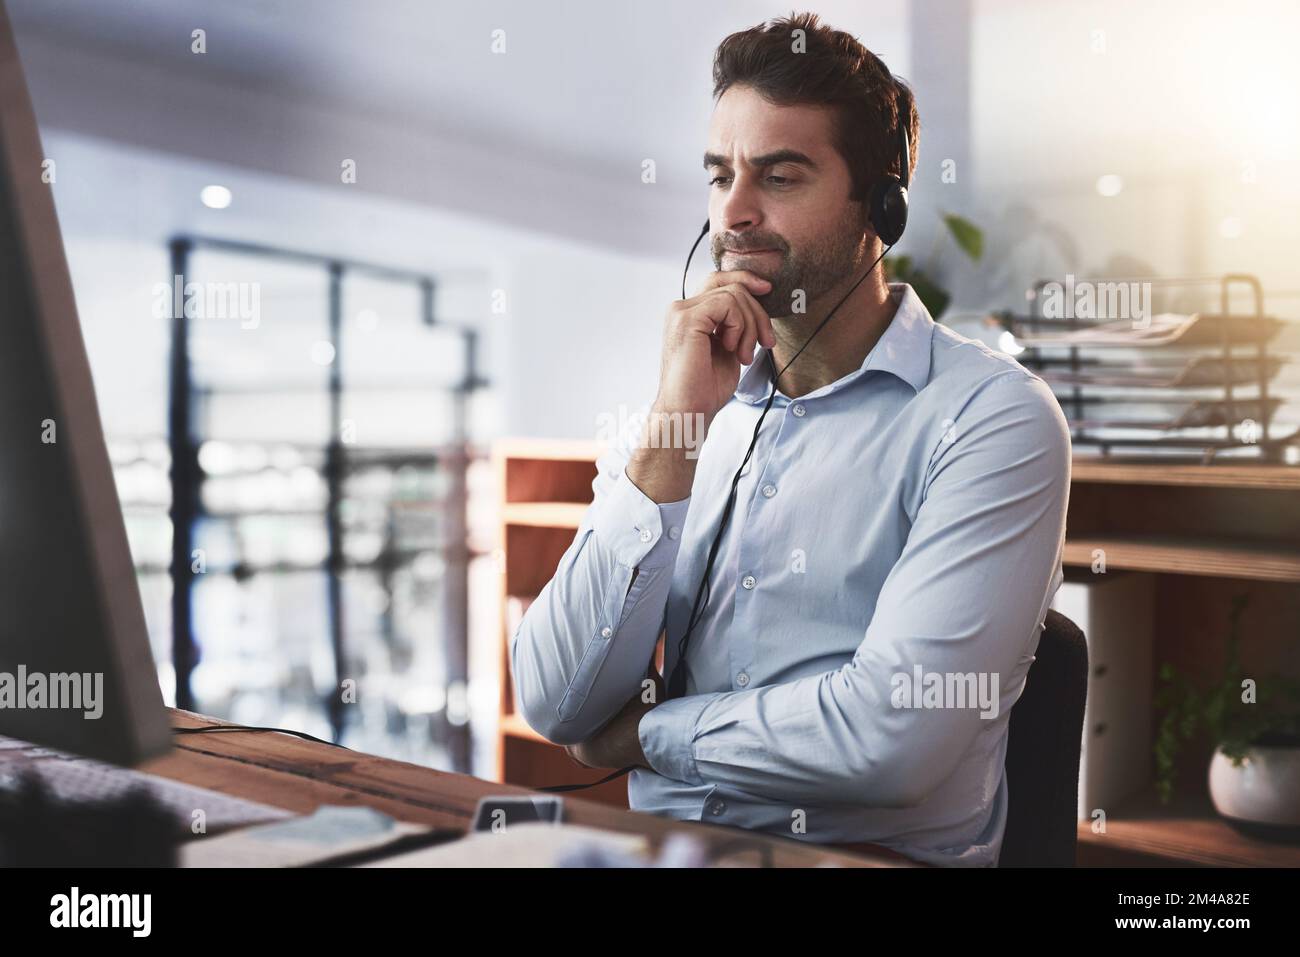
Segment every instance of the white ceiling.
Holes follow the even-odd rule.
[[[172,70],[196,71],[218,83],[315,102],[494,145],[539,148],[575,156],[598,157],[618,145],[659,145],[663,134],[679,129],[680,118],[705,116],[711,53],[722,36],[777,14],[771,2],[728,0],[613,4],[588,0],[464,4],[418,0],[233,0],[132,0],[128,3],[97,0],[10,0],[9,7],[19,34],[38,33],[68,46]],[[906,16],[906,0],[867,3],[833,0],[816,5],[824,21],[858,35],[871,47],[885,40],[896,48],[879,51],[897,64]],[[190,32],[198,26],[207,31],[207,55],[190,53]],[[506,56],[490,52],[492,30],[505,30]]]
[[[613,5],[592,0],[459,4],[395,0],[225,0],[133,0],[129,3],[94,0],[9,0],[8,4],[29,70],[40,121],[150,146],[171,144],[179,151],[200,152],[186,124],[205,123],[227,141],[245,109],[252,125],[277,125],[265,116],[265,103],[297,104],[324,116],[344,117],[508,162],[517,178],[536,174],[544,192],[549,169],[595,184],[629,184],[638,181],[642,158],[654,158],[665,190],[696,206],[706,193],[698,160],[711,106],[711,54],[721,37],[781,12],[756,0],[717,0],[706,5],[691,0]],[[831,0],[817,5],[824,21],[858,36],[896,68],[905,71],[907,0]],[[177,103],[199,86],[222,92],[188,108],[189,116],[166,115],[172,96]],[[282,173],[259,144],[247,165]],[[115,109],[138,108],[149,97],[154,124],[137,112],[112,121]],[[190,53],[192,29],[206,30],[207,54]],[[506,55],[494,55],[489,49],[494,29],[505,30]],[[214,147],[214,159],[241,162],[228,141]],[[113,73],[130,78],[114,93]]]

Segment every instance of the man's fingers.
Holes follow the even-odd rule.
[[[754,321],[753,329],[755,338],[755,344],[771,348],[775,346],[776,342],[771,320],[764,307],[752,296],[747,297],[747,303]]]
[[[773,346],[775,342],[770,319],[745,283],[738,281],[716,287],[687,302],[678,305],[677,309],[688,314],[688,327],[713,337],[716,344],[725,351],[733,353],[745,364],[751,364],[758,345]]]
[[[774,330],[771,319],[765,310],[760,305],[759,312],[759,319],[758,323],[759,341],[761,345],[770,349],[774,348],[776,344],[776,339]]]
[[[746,296],[744,304],[748,310],[751,319],[746,336],[742,341],[740,354],[745,365],[750,365],[754,360],[757,348],[761,344],[765,344],[763,331],[765,327],[770,328],[770,319],[761,305],[751,296]]]
[[[706,282],[706,288],[712,289],[730,286],[741,286],[751,295],[747,305],[751,306],[750,313],[756,320],[756,344],[772,349],[777,342],[770,318],[764,309],[753,297],[763,295],[771,291],[772,285],[769,281],[747,270],[731,270],[712,273]]]
[[[741,306],[746,312],[747,320],[736,350],[736,355],[742,363],[747,365],[752,363],[754,350],[757,340],[758,320],[749,303],[742,301]]]
[[[714,338],[716,342],[728,351],[733,351],[744,324],[748,321],[743,307],[733,287],[722,287],[700,296],[685,307],[686,327]]]
[[[733,294],[734,301],[743,312],[744,328],[735,339],[735,344],[732,349],[743,363],[747,365],[752,363],[756,348],[763,338],[762,331],[765,325],[770,329],[770,321],[762,307],[748,292],[746,288],[736,283],[724,288]]]
[[[707,275],[698,295],[702,295],[711,290],[735,283],[739,283],[747,288],[753,295],[761,295],[770,291],[772,287],[769,281],[747,270],[733,270],[723,271],[719,270]]]
[[[756,322],[747,302],[752,301],[745,288],[736,284],[731,284],[716,291],[717,300],[723,301],[725,311],[722,316],[718,317],[721,345],[727,351],[735,353],[743,358],[742,347],[750,328]]]

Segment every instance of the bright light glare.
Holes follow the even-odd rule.
[[[233,197],[231,192],[227,187],[215,184],[206,186],[201,190],[200,198],[204,205],[212,209],[224,209],[230,206]]]
[[[1123,182],[1121,177],[1116,174],[1107,174],[1102,176],[1097,180],[1096,187],[1098,194],[1104,197],[1113,197],[1119,195],[1123,188]]]
[[[1024,347],[1018,344],[1013,333],[1008,330],[1004,330],[1000,335],[998,340],[999,348],[1004,354],[1015,356],[1025,351]]]

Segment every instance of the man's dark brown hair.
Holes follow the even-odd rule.
[[[829,106],[835,108],[835,146],[846,161],[852,177],[851,200],[864,202],[872,185],[885,173],[899,174],[900,143],[896,125],[901,115],[907,124],[911,150],[909,173],[915,169],[919,137],[919,118],[911,89],[892,75],[884,63],[849,34],[820,24],[817,14],[792,12],[791,17],[773,19],[725,38],[714,53],[713,72],[715,102],[732,86],[749,86],[771,103],[784,106],[807,104]]]

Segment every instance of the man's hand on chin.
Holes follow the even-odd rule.
[[[566,750],[577,762],[594,769],[619,769],[631,765],[649,767],[639,740],[638,727],[642,716],[657,705],[659,694],[655,695],[655,701],[645,702],[641,692],[632,697],[616,715],[603,728],[590,738],[579,744],[566,746]]]

